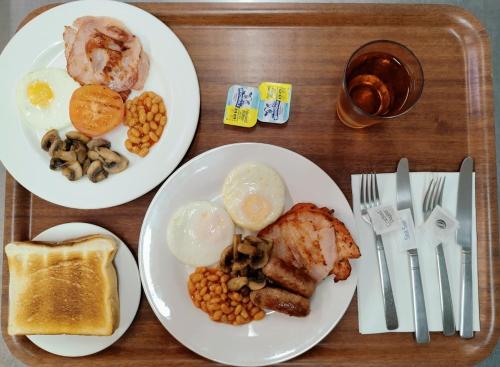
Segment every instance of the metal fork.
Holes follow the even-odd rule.
[[[443,334],[447,336],[454,335],[456,330],[455,325],[450,286],[442,242],[436,248],[438,270],[438,274],[440,289],[440,294],[443,329]],[[426,221],[436,206],[437,205],[442,205],[442,200],[445,182],[446,177],[440,177],[437,179],[432,179],[426,191],[423,202],[423,209],[424,219]]]
[[[398,328],[398,318],[387,263],[382,237],[374,232],[381,285],[384,304],[384,309],[387,330],[393,330]],[[374,207],[380,205],[378,186],[376,175],[377,174],[374,173],[370,174],[362,174],[361,182],[360,197],[361,215],[364,221],[371,225],[371,220],[367,212],[368,208]]]

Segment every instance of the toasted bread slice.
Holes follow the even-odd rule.
[[[5,247],[10,272],[8,333],[12,335],[53,334],[102,335],[111,335],[119,324],[119,304],[116,273],[113,262],[118,247],[113,237],[102,235],[92,235],[57,243],[41,242],[12,242]]]

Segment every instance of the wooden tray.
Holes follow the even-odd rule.
[[[478,20],[461,8],[435,5],[214,4],[143,4],[138,5],[161,19],[178,35],[190,53],[196,68],[201,88],[201,113],[198,131],[183,162],[206,150],[228,143],[254,141],[276,144],[293,150],[313,160],[331,176],[350,199],[350,174],[369,171],[394,172],[399,157],[408,156],[413,171],[456,171],[465,155],[475,157],[480,310],[481,330],[472,341],[433,333],[431,345],[418,346],[410,333],[383,334],[363,336],[358,333],[356,297],[337,327],[318,346],[286,364],[297,366],[316,364],[357,366],[363,364],[391,366],[411,365],[472,365],[489,355],[499,336],[498,292],[500,264],[499,259],[495,154],[490,53],[487,33]],[[342,125],[336,116],[335,105],[345,62],[352,52],[363,43],[376,39],[392,39],[409,46],[421,60],[425,75],[424,93],[415,108],[405,116],[386,124],[363,130],[353,130]],[[29,365],[48,366],[127,366],[204,365],[208,362],[181,345],[158,322],[144,296],[135,321],[127,332],[115,345],[93,356],[73,359],[54,356],[39,349],[23,337],[9,337],[6,332],[8,296],[8,270],[4,259],[2,306],[2,332],[8,346],[15,357]],[[6,198],[5,241],[29,239],[47,228],[64,222],[85,221],[106,227],[124,240],[136,255],[141,222],[155,190],[128,204],[104,210],[72,210],[53,205],[31,194],[8,176]],[[280,81],[294,84],[291,120],[284,126],[259,125],[252,129],[232,128],[222,124],[224,104],[228,87],[233,84],[257,85],[262,81]],[[45,7],[30,13],[25,22],[50,7]]]

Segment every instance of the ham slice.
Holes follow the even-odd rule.
[[[96,84],[105,85],[121,94],[128,95],[131,89],[143,89],[149,70],[149,59],[138,38],[129,31],[121,21],[108,17],[96,17],[86,16],[75,20],[72,27],[66,26],[63,35],[68,73],[81,84]]]
[[[303,203],[295,205],[275,222],[259,232],[259,236],[267,240],[273,240],[273,248],[272,257],[277,257],[286,263],[304,271],[318,283],[330,274],[335,274],[335,281],[347,279],[351,270],[348,259],[360,257],[360,253],[349,232],[343,223],[334,217],[330,210],[326,208],[319,208],[313,204],[307,203]]]

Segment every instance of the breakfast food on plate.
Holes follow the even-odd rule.
[[[167,227],[167,243],[173,255],[181,262],[194,266],[204,266],[213,264],[218,260],[221,252],[231,242],[234,231],[234,225],[229,216],[225,210],[207,201],[198,201],[189,203],[179,208],[173,215]]]
[[[121,96],[116,92],[107,87],[99,85],[85,85],[75,90],[71,98],[69,106],[69,116],[74,127],[81,132],[89,136],[94,137],[102,135],[118,126],[123,121],[125,107]]]
[[[92,235],[61,242],[15,242],[8,244],[5,248],[10,273],[8,331],[9,335],[51,334],[112,335],[119,323],[119,303],[116,273],[113,262],[118,247],[113,237],[102,235]]]
[[[263,274],[273,286],[264,288],[260,290],[253,290],[250,294],[251,301],[257,306],[270,309],[293,316],[306,316],[309,312],[310,307],[308,298],[312,296],[318,283],[331,274],[335,274],[335,281],[344,280],[348,278],[351,269],[349,259],[360,257],[360,251],[349,232],[343,223],[334,217],[332,211],[326,208],[318,208],[315,204],[305,203],[298,203],[273,223],[259,232],[258,236],[273,243],[273,247],[270,260],[263,268]]]
[[[29,125],[35,129],[46,130],[54,128],[61,128],[70,125],[68,109],[69,101],[74,90],[79,87],[78,83],[71,79],[65,71],[61,69],[47,68],[33,71],[25,75],[19,82],[17,86],[16,95],[17,104],[19,112]]]
[[[261,308],[254,305],[250,300],[248,294],[245,296],[237,292],[230,290],[228,285],[232,279],[232,275],[224,274],[220,269],[199,267],[189,276],[188,283],[188,290],[194,305],[202,310],[210,316],[211,320],[234,325],[242,325],[254,320],[260,320],[265,317],[265,313]]]
[[[229,173],[224,182],[222,191],[225,207],[234,222],[243,228],[254,231],[260,230],[276,220],[282,214],[285,200],[285,186],[281,178],[277,172],[269,166],[255,162],[249,162],[236,167]]]
[[[124,101],[128,96],[131,90],[141,90],[144,86],[145,81],[149,72],[149,59],[143,48],[139,39],[127,29],[123,23],[114,18],[97,16],[85,16],[77,19],[73,22],[73,26],[66,26],[63,35],[68,74],[82,85],[91,84],[97,84],[104,85],[121,94]]]
[[[199,203],[192,203],[177,210],[169,224],[167,242],[173,254],[184,263],[209,265],[213,264],[215,251],[219,251],[220,255],[218,266],[214,268],[200,268],[190,275],[187,288],[194,304],[210,315],[211,319],[237,325],[250,321],[252,317],[236,318],[246,307],[265,317],[263,309],[269,309],[292,316],[305,317],[310,313],[310,301],[319,283],[333,273],[335,282],[347,279],[351,271],[350,260],[361,256],[359,249],[345,225],[333,215],[333,210],[310,203],[298,203],[282,215],[286,189],[278,173],[268,166],[254,162],[248,162],[234,168],[226,177],[222,189],[223,199],[227,212],[223,220],[212,220],[213,214],[204,214],[214,209],[212,203],[203,203],[202,210],[198,209]],[[234,234],[230,245],[227,235],[235,230],[231,225],[231,232],[224,231],[232,220],[246,230],[258,231],[257,235]],[[236,302],[240,298],[247,304],[240,307]],[[222,251],[217,244],[226,243]]]
[[[56,129],[51,129],[43,137],[41,141],[41,148],[47,152],[51,158],[49,166],[51,170],[61,170],[61,172],[68,180],[73,181],[78,180],[86,174],[90,181],[96,183],[106,179],[110,173],[113,174],[121,172],[128,167],[128,160],[123,156],[117,152],[111,150],[111,142],[101,138],[92,139],[78,131],[71,131],[66,134],[66,139],[62,141]]]
[[[268,262],[263,269],[263,274],[281,287],[305,297],[311,297],[315,291],[316,285],[316,281],[312,278],[303,270],[295,267],[274,256]]]
[[[308,315],[310,311],[310,303],[309,299],[282,289],[269,287],[267,287],[260,290],[252,291],[250,294],[250,299],[253,304],[259,307],[271,309],[289,315],[289,316],[304,317]]]
[[[304,270],[309,276],[319,282],[331,273],[335,275],[335,281],[344,280],[349,276],[351,268],[348,259],[357,258],[361,255],[359,249],[344,224],[334,217],[331,211],[326,208],[318,208],[315,204],[301,203],[294,206],[274,223],[259,232],[260,237],[274,242],[272,257],[277,257],[296,268]]]
[[[219,268],[225,273],[230,274],[234,277],[228,283],[229,290],[234,291],[239,291],[248,296],[249,291],[261,289],[266,286],[266,279],[263,274],[262,270],[268,262],[272,251],[272,243],[254,236],[247,236],[243,240],[241,234],[235,234],[233,238],[232,244],[225,248],[221,255],[219,262]]]
[[[125,147],[130,151],[142,157],[146,156],[153,145],[159,141],[167,123],[167,118],[166,109],[162,98],[158,95],[152,92],[144,92],[139,96],[127,101],[126,106],[125,119],[124,123],[130,128],[127,134],[128,138],[125,142]]]

